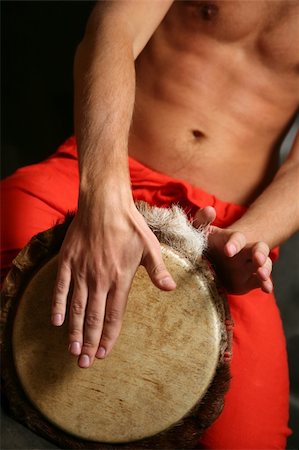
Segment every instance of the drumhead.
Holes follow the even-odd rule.
[[[29,399],[48,420],[66,432],[83,439],[111,443],[129,442],[152,436],[174,425],[190,412],[204,395],[214,376],[218,362],[223,329],[213,291],[204,273],[197,270],[192,264],[169,247],[161,244],[164,262],[177,283],[176,291],[162,292],[152,284],[144,268],[139,268],[134,279],[120,336],[111,354],[104,360],[96,360],[90,369],[79,369],[77,359],[68,353],[68,319],[61,328],[53,327],[50,322],[52,293],[57,269],[57,255],[35,273],[22,294],[14,320],[12,345],[14,360],[19,379]]]

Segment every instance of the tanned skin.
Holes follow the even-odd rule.
[[[78,358],[79,367],[86,368],[92,364],[95,357],[104,358],[110,353],[120,331],[131,282],[140,263],[144,265],[153,283],[160,289],[175,290],[175,283],[163,263],[159,243],[135,208],[131,193],[127,159],[128,151],[130,155],[153,169],[187,181],[226,201],[248,206],[247,212],[227,230],[210,225],[209,242],[210,257],[225,276],[225,283],[230,292],[241,294],[259,287],[268,293],[272,291],[270,249],[283,242],[299,228],[299,136],[295,140],[287,161],[279,168],[279,145],[299,107],[299,4],[298,0],[254,1],[238,0],[176,2],[166,1],[123,1],[99,2],[94,10],[75,58],[75,123],[80,165],[80,186],[78,212],[68,231],[61,250],[59,268],[53,300],[52,323],[58,326],[63,324],[71,279],[74,285],[70,308],[70,352]],[[215,208],[207,207],[197,213],[197,223],[212,223],[215,218]]]

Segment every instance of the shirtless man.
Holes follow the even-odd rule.
[[[132,279],[139,264],[144,264],[153,283],[161,289],[175,290],[175,283],[164,265],[157,241],[134,206],[128,167],[128,154],[146,170],[166,175],[169,180],[181,180],[181,185],[200,187],[215,203],[204,201],[192,216],[202,223],[215,221],[209,236],[209,254],[230,294],[229,298],[235,323],[234,356],[232,362],[233,381],[223,413],[201,441],[205,448],[284,448],[287,434],[288,400],[288,380],[284,341],[278,312],[273,300],[271,276],[272,264],[269,251],[284,241],[299,228],[299,136],[295,140],[287,161],[279,168],[279,145],[299,107],[299,3],[295,0],[260,1],[230,0],[172,2],[168,0],[135,1],[99,2],[92,13],[84,37],[77,50],[75,61],[75,123],[80,169],[79,205],[77,214],[67,233],[60,255],[60,263],[52,309],[52,323],[58,327],[64,321],[67,296],[72,278],[74,287],[70,310],[70,352],[77,357],[80,368],[88,368],[97,359],[108,356],[119,335]],[[226,220],[220,210],[239,211]],[[275,383],[270,382],[275,373]]]

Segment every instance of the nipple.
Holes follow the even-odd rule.
[[[209,21],[213,19],[214,19],[218,12],[218,6],[212,3],[208,2],[202,2],[204,3],[200,4],[200,13],[203,20]]]

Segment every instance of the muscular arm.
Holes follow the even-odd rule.
[[[127,167],[127,152],[128,134],[132,116],[135,93],[135,78],[134,61],[147,42],[169,8],[171,1],[167,0],[162,2],[141,1],[101,2],[96,6],[89,20],[84,38],[78,48],[75,59],[74,71],[75,85],[75,128],[78,145],[81,178],[80,189],[81,197],[92,196],[95,201],[98,193],[102,193],[108,180],[117,178],[118,183],[123,182],[122,189],[126,189],[126,195],[130,198],[129,179]]]
[[[135,271],[141,262],[145,267],[154,284],[159,288],[169,290],[174,288],[175,284],[164,266],[158,242],[136,209],[132,199],[128,169],[127,152],[128,137],[133,109],[135,90],[134,60],[145,45],[169,8],[171,1],[123,1],[99,2],[91,15],[84,38],[76,53],[74,72],[75,82],[75,129],[78,143],[80,182],[78,211],[68,231],[60,252],[58,273],[53,298],[52,323],[58,326],[64,323],[67,297],[72,280],[73,290],[70,306],[69,336],[69,348],[71,353],[79,357],[79,367],[88,367],[92,364],[95,356],[102,358],[110,352],[120,331],[128,294]]]
[[[284,241],[299,229],[299,133],[298,133],[288,158],[282,166],[271,183],[249,208],[243,216],[227,229],[220,229],[211,225],[209,239],[209,254],[224,284],[230,292],[241,294],[260,286],[266,292],[270,292],[272,288],[271,274],[272,268],[272,263],[269,257],[269,250]],[[215,211],[207,209],[206,215],[211,222],[215,216]]]
[[[298,132],[288,158],[280,168],[272,182],[250,207],[244,216],[234,224],[231,228],[243,232],[250,243],[259,240],[265,242],[272,248],[282,243],[299,229],[299,132]]]

